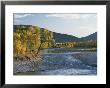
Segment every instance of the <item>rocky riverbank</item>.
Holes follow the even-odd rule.
[[[69,53],[48,53],[42,54],[42,59],[38,61],[21,61],[15,60],[14,63],[14,74],[19,75],[70,75],[68,74],[73,75],[92,75],[97,74],[97,52],[73,52]]]
[[[38,67],[40,63],[36,61],[37,62],[31,61],[14,61],[13,65],[15,66],[13,66],[14,70],[13,68],[14,74],[18,73],[25,72],[37,71],[38,69]]]

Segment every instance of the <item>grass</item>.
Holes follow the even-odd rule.
[[[62,53],[75,52],[81,52],[92,51],[90,52],[94,51],[97,51],[97,48],[60,48],[62,49],[58,48],[60,49],[56,49],[52,48],[55,50],[50,50],[52,49],[48,50],[48,49],[41,50],[41,53]]]

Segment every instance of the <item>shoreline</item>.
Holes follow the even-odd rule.
[[[31,72],[35,72],[39,71],[37,72],[41,71],[41,66],[40,68],[43,58],[39,61],[20,61],[14,60],[14,64],[13,62],[14,68],[13,66],[14,70],[14,72],[13,72],[15,76],[18,72],[18,75],[20,73]],[[98,53],[94,52],[95,53],[91,52],[93,53],[87,52],[89,53],[85,52],[81,52],[79,53],[71,54],[71,57],[75,57],[76,59],[81,61],[89,65],[92,65],[97,63],[97,58],[96,54]],[[45,66],[47,63],[47,66],[49,62],[49,64],[53,64],[52,63],[54,64],[52,65],[57,64],[59,63],[53,63],[53,62],[55,61],[51,60],[48,62],[48,61],[46,62],[44,61]],[[44,58],[45,56],[46,55],[46,57],[50,56],[50,59],[51,57],[56,58],[56,54],[51,56],[52,55],[45,54],[43,56]],[[58,55],[58,57],[61,57],[63,55]],[[67,58],[68,55],[64,55],[67,56],[64,58]],[[61,61],[59,58],[60,62],[61,62]]]
[[[17,73],[28,72],[33,71],[31,72],[36,71],[38,70],[38,67],[40,63],[37,61],[36,62],[32,61],[14,61],[13,64],[14,65],[13,70],[13,74],[15,75]]]

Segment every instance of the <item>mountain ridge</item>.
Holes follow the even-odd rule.
[[[55,40],[55,41],[60,43],[61,42],[81,42],[93,40],[97,40],[97,32],[95,32],[87,36],[79,38],[73,35],[64,34],[55,32],[48,30],[51,32],[53,32],[53,36]],[[16,31],[16,28],[19,27],[30,27],[33,25],[14,25],[14,31]],[[44,29],[45,31],[45,28],[41,28],[39,29]]]
[[[53,35],[56,42],[75,42],[73,41],[78,42],[80,42],[93,40],[97,40],[97,32],[91,34],[87,36],[79,38],[78,37],[66,34],[64,34],[53,32]]]

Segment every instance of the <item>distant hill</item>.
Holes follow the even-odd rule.
[[[89,35],[85,37],[80,38],[80,41],[84,41],[91,40],[97,40],[97,32],[94,33]]]
[[[82,41],[80,42],[84,41],[95,40],[97,40],[97,32],[96,32],[85,37],[79,38],[72,35],[64,34],[53,32],[53,35],[56,42],[73,42],[76,41],[74,42]],[[14,30],[15,32],[17,28],[22,28],[20,27],[24,28],[27,28],[33,26],[31,25],[14,25]],[[41,28],[41,30],[46,30],[43,28]]]
[[[64,34],[53,32],[53,35],[56,42],[73,42],[71,41],[75,42],[74,41],[76,42],[81,41],[79,42],[92,40],[97,40],[97,32],[96,32],[85,37],[80,38],[70,35]]]
[[[33,26],[31,25],[14,25],[13,28],[14,33],[15,32],[17,28],[27,28]]]
[[[53,35],[56,42],[66,42],[79,41],[79,38],[76,37],[71,35],[64,34],[53,32]]]

